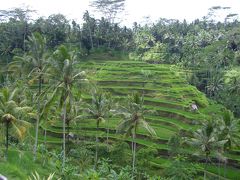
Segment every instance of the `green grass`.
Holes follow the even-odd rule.
[[[120,60],[114,59],[109,61],[103,60],[99,60],[94,58],[94,60],[89,59],[79,64],[79,67],[91,72],[91,80],[97,82],[98,86],[103,89],[112,93],[116,102],[135,91],[144,92],[145,102],[145,108],[149,110],[155,110],[155,113],[147,113],[145,117],[146,119],[156,132],[157,137],[152,137],[143,129],[138,129],[136,143],[141,146],[155,148],[162,152],[166,152],[168,149],[167,142],[170,137],[181,130],[188,131],[193,131],[200,127],[200,123],[211,118],[211,113],[220,113],[223,107],[208,100],[204,94],[200,92],[194,87],[189,85],[183,77],[184,72],[175,66],[162,64],[158,65],[148,64],[144,62]],[[100,124],[100,131],[96,132],[96,120],[87,118],[82,120],[71,126],[70,132],[74,133],[79,137],[81,137],[87,141],[93,141],[97,133],[104,144],[107,136],[107,122]],[[60,146],[62,134],[62,125],[59,120],[53,124],[50,123],[42,124],[42,128],[47,129],[47,143]],[[115,133],[116,128],[121,120],[120,118],[112,118],[109,122],[108,126],[110,130],[109,137],[112,141],[125,141],[129,143],[133,140],[129,137],[126,137],[120,134]],[[157,157],[150,162],[156,168],[163,169],[169,167],[170,161],[166,155],[162,157]],[[199,112],[191,112],[189,106],[194,101],[198,104]],[[142,74],[142,70],[148,70],[152,72],[152,76],[148,79],[144,78]],[[91,94],[85,93],[81,95],[85,102],[91,103]],[[211,164],[208,168],[209,173],[217,174],[216,168]],[[184,149],[184,153],[188,154],[192,154],[193,150],[188,147]],[[227,157],[238,160],[237,155],[227,154]],[[227,176],[230,178],[235,179],[237,172]],[[44,138],[41,133],[39,138],[42,143]],[[229,168],[229,175],[234,170]]]
[[[220,169],[217,164],[208,164],[207,167],[207,174],[208,178],[218,179],[218,176],[223,179],[224,179],[224,168],[222,164],[220,167]],[[151,165],[152,165],[158,168],[165,169],[169,167],[171,163],[172,160],[171,159],[167,159],[160,157],[156,158],[151,160]],[[226,178],[237,180],[239,179],[239,170],[235,168],[227,167],[226,166],[225,175],[226,173]],[[199,164],[202,168],[203,169],[204,169],[205,164]],[[203,170],[202,170],[201,169],[202,175],[203,177]],[[220,174],[217,173],[220,171]]]
[[[226,167],[225,174],[226,172],[226,178],[237,180],[239,179],[240,175],[239,169],[234,168],[230,167]],[[218,175],[218,171],[220,171],[220,172],[219,176],[224,177],[224,168],[222,164],[218,170],[218,165],[216,164],[214,165],[207,165],[207,171],[216,174],[214,175]],[[201,166],[204,167],[204,165]]]
[[[15,180],[20,180],[27,179],[27,177],[31,175],[31,173],[35,172],[36,170],[41,176],[42,177],[46,177],[51,173],[53,173],[54,169],[53,171],[54,168],[49,165],[49,164],[44,167],[38,162],[35,162],[33,161],[32,152],[24,151],[18,151],[12,148],[10,148],[8,154],[8,159],[6,160],[2,157],[0,160],[0,173],[5,176],[10,180],[12,179]]]
[[[79,136],[95,137],[96,135],[97,134],[102,137],[107,137],[107,130],[104,126],[104,128],[102,131],[101,126],[100,127],[101,130],[97,131],[96,130],[96,126],[82,126],[79,128],[75,128],[70,130],[70,132],[75,134]],[[176,133],[176,132],[173,131],[163,127],[157,126],[152,126],[156,132],[157,136],[158,137],[153,137],[154,139],[159,140],[163,140],[167,141],[169,137],[170,137]],[[50,136],[55,136],[55,138],[63,136],[62,135],[62,131],[61,126],[57,126],[57,128],[51,127],[43,127],[52,135]],[[140,129],[137,131],[138,135],[143,136],[148,139],[151,139],[151,137],[147,132],[145,129]],[[110,132],[111,136],[117,137],[121,138],[122,136],[121,134],[113,133]],[[114,130],[115,133],[115,128],[113,129],[110,128],[110,130]],[[49,138],[48,141],[49,143]]]
[[[180,129],[189,130],[193,130],[199,127],[199,126],[191,124],[188,124],[181,121],[177,119],[171,118],[162,117],[152,116],[146,116],[146,119],[150,121],[151,123],[151,121],[158,122],[158,120],[160,124],[158,125],[161,125],[161,122],[166,123],[168,123],[170,127],[172,124],[172,126],[177,128]]]

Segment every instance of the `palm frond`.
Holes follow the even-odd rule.
[[[22,140],[26,131],[26,129],[25,128],[20,126],[21,127],[18,126],[14,123],[12,123],[12,126],[14,130],[14,132],[18,137],[21,141]]]
[[[118,133],[123,133],[121,132],[132,130],[133,128],[131,119],[126,119],[124,120],[118,125],[117,130]]]
[[[156,133],[154,129],[144,120],[142,120],[141,123],[142,123],[142,127],[147,130],[150,134],[150,135],[155,136],[156,136]]]

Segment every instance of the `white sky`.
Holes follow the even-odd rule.
[[[240,0],[126,0],[126,4],[125,8],[126,12],[123,18],[123,23],[131,26],[134,21],[140,22],[143,21],[144,17],[149,16],[153,21],[160,18],[167,18],[183,20],[184,19],[191,21],[197,18],[201,18],[207,14],[209,8],[213,6],[226,6],[231,7],[231,10],[227,12],[236,13],[240,13]],[[23,6],[27,6],[31,9],[37,10],[39,16],[44,16],[48,17],[50,14],[54,14],[59,13],[64,14],[69,19],[81,20],[83,13],[86,10],[93,12],[89,5],[89,0],[69,0],[65,1],[61,0],[0,0],[0,9],[6,9]]]

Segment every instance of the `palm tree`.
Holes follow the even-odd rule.
[[[27,129],[30,127],[30,123],[21,119],[22,118],[26,117],[26,115],[30,115],[30,110],[32,109],[24,105],[24,101],[20,100],[20,102],[17,101],[16,97],[19,92],[16,88],[12,91],[11,91],[7,88],[3,88],[0,93],[0,117],[1,122],[5,124],[6,128],[6,141],[5,145],[6,149],[6,157],[7,159],[9,140],[9,128],[13,129],[13,133],[16,134],[19,139],[22,139],[26,133]]]
[[[153,77],[154,73],[152,71],[148,70],[143,70],[142,68],[141,73],[144,83],[143,81],[142,86],[143,89],[142,90],[142,94],[143,98],[145,93],[144,92],[145,85],[148,80],[152,77]]]
[[[220,123],[221,123],[219,130],[221,130],[218,132],[221,132],[220,137],[228,141],[226,142],[225,146],[225,149],[229,149],[234,146],[239,146],[240,136],[239,134],[240,130],[238,124],[239,126],[239,119],[234,118],[234,116],[232,112],[228,110],[227,110],[223,112],[223,117]]]
[[[82,115],[79,114],[81,114],[83,109],[81,108],[81,104],[82,104],[81,100],[77,101],[72,102],[71,106],[68,106],[67,109],[67,114],[66,121],[68,138],[67,141],[69,144],[70,140],[70,136],[71,138],[70,131],[70,123],[73,122],[75,123],[77,120],[81,119]]]
[[[109,110],[108,103],[106,96],[101,90],[97,90],[95,89],[92,94],[92,103],[89,105],[88,106],[86,110],[91,116],[93,118],[96,120],[96,131],[97,129],[96,136],[96,143],[95,160],[94,169],[98,168],[97,167],[98,157],[98,144],[99,140],[98,137],[98,133],[100,122],[105,121],[105,119],[108,115]]]
[[[110,93],[106,93],[107,103],[107,118],[106,116],[107,122],[107,152],[109,149],[109,123],[110,119],[112,116],[113,109],[114,103],[113,99]]]
[[[143,105],[144,101],[143,97],[140,97],[138,93],[133,93],[132,95],[128,97],[128,102],[126,107],[122,107],[119,114],[123,117],[123,121],[120,123],[117,129],[118,132],[125,132],[127,136],[132,136],[132,174],[134,174],[135,167],[136,151],[136,143],[135,141],[137,133],[137,130],[141,127],[147,130],[150,135],[156,135],[156,134],[154,130],[147,122],[144,117],[144,115],[147,111],[145,110]]]
[[[13,73],[17,71],[21,79],[24,72],[25,71],[29,72],[28,77],[32,78],[30,79],[31,85],[36,79],[38,82],[37,103],[37,111],[38,109],[35,131],[35,140],[33,152],[34,156],[34,160],[36,160],[36,156],[38,143],[38,135],[40,118],[41,110],[41,102],[42,86],[44,78],[46,75],[45,70],[46,72],[48,61],[47,62],[46,45],[46,38],[44,37],[40,34],[36,32],[37,33],[33,33],[30,37],[29,35],[27,43],[29,49],[29,53],[24,55],[23,57],[16,56],[15,55],[14,60],[9,66],[9,70],[13,72]]]
[[[205,157],[204,177],[204,180],[206,179],[206,167],[212,154],[218,156],[216,157],[220,157],[221,155],[221,153],[225,143],[228,141],[224,140],[220,140],[218,139],[218,135],[216,129],[216,123],[213,122],[213,120],[209,121],[208,121],[203,124],[202,128],[198,129],[197,131],[193,132],[193,137],[188,140],[187,143],[196,148],[197,148],[197,153],[201,155],[202,153]]]
[[[229,86],[228,89],[231,94],[240,94],[240,78],[236,76],[232,76],[234,77],[229,77],[229,81],[228,79]]]
[[[220,120],[219,125],[220,123],[218,132],[220,132],[219,134],[219,138],[223,140],[226,140],[226,144],[225,142],[224,147],[225,150],[229,150],[233,147],[235,146],[239,146],[240,138],[240,134],[239,136],[240,131],[239,126],[239,119],[234,118],[234,116],[232,112],[228,110],[225,110],[223,113],[223,118]],[[225,176],[225,169],[227,161],[226,159],[224,162],[224,178]]]
[[[13,59],[13,61],[9,63],[8,68],[8,72],[12,74],[15,78],[16,79],[22,79],[24,78],[22,77],[27,78],[23,76],[27,74],[25,73],[32,70],[28,70],[30,69],[30,63],[31,65],[29,57],[27,54],[24,54],[22,57],[18,56],[14,56]]]
[[[63,130],[63,160],[62,167],[63,169],[65,165],[66,147],[66,121],[68,117],[69,110],[71,109],[74,99],[72,92],[73,85],[78,81],[84,81],[85,74],[84,70],[80,72],[78,69],[73,69],[76,64],[76,56],[75,52],[70,52],[66,47],[62,45],[54,52],[53,56],[53,60],[52,60],[50,65],[51,77],[51,81],[50,83],[54,85],[50,87],[50,89],[54,89],[52,96],[49,101],[50,102],[54,99],[60,96],[59,106],[62,110]]]
[[[208,85],[206,86],[207,90],[208,93],[210,97],[214,97],[214,96],[218,95],[219,91],[221,91],[223,88],[224,82],[222,77],[220,77],[222,76],[218,74],[214,76],[208,81]]]
[[[40,119],[43,120],[44,118],[44,122],[42,121],[40,122],[44,123],[45,121],[45,123],[52,120],[52,119],[56,119],[58,118],[57,116],[58,108],[57,104],[56,99],[52,98],[51,93],[49,96],[46,92],[45,97],[45,99],[43,104],[44,104],[42,108],[41,109]],[[46,148],[46,142],[47,132],[45,128],[44,131],[44,144]]]

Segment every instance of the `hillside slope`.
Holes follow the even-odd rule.
[[[80,64],[79,67],[91,73],[90,79],[98,84],[98,86],[106,91],[111,92],[115,99],[123,98],[135,91],[137,91],[144,94],[145,109],[154,110],[158,113],[150,113],[146,114],[146,119],[156,132],[158,137],[152,137],[143,129],[139,129],[136,141],[138,145],[138,150],[142,147],[149,147],[158,150],[158,156],[150,160],[153,167],[157,168],[166,168],[169,164],[167,143],[170,137],[178,133],[186,133],[192,130],[196,130],[200,125],[202,121],[210,119],[212,113],[220,113],[223,108],[221,105],[215,105],[206,98],[204,94],[200,92],[194,87],[188,84],[184,77],[184,73],[178,67],[171,65],[157,64],[148,64],[143,62],[131,61],[103,61],[97,60],[93,61],[89,60]],[[125,138],[121,135],[114,132],[121,119],[115,117],[110,119],[110,124],[100,123],[100,132],[96,132],[96,122],[87,118],[70,127],[70,131],[79,139],[83,137],[88,140],[94,138],[96,133],[98,133],[103,144],[106,142],[107,130],[107,125],[110,129],[110,133],[109,137],[112,144],[116,141],[123,140],[127,142],[131,142],[131,138]],[[48,135],[47,142],[51,144],[60,144],[62,135],[61,126],[61,122],[47,122],[42,125],[42,129],[46,129]],[[234,163],[240,165],[237,158],[237,150],[230,154],[225,154],[233,159]],[[236,178],[235,174],[236,169],[233,167],[228,169],[232,173],[228,173],[229,178]],[[209,166],[209,172],[217,174],[217,167],[213,165]],[[82,97],[86,102],[90,102],[91,98],[90,94],[84,94]],[[194,102],[198,107],[198,112],[192,111],[190,106]],[[194,152],[190,149],[185,149],[185,152],[189,154]]]

